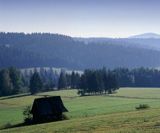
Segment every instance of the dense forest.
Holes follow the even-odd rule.
[[[146,67],[160,67],[160,52],[156,50],[142,47],[138,47],[138,45],[142,46],[142,44],[146,44],[152,46],[152,42],[158,44],[159,39],[152,39],[152,41],[146,39],[142,41],[133,39],[108,39],[104,41],[87,41],[87,43],[83,40],[76,39],[71,37],[62,35],[45,33],[35,33],[31,34],[17,33],[6,33],[0,32],[0,68],[8,67],[12,66],[20,68],[37,67],[59,67],[59,68],[63,67],[73,69],[78,69],[83,70],[87,68],[94,69],[101,68],[104,66],[108,68],[127,67],[125,68]]]
[[[66,71],[62,68],[60,72],[55,71],[54,72],[52,68],[49,69],[41,68],[38,70],[36,68],[33,70],[27,71],[26,69],[22,71],[22,70],[13,67],[2,69],[0,71],[0,96],[11,95],[21,93],[26,93],[35,94],[39,92],[51,91],[55,90],[68,89],[76,89],[78,90],[78,94],[83,95],[90,95],[112,93],[121,87],[160,87],[160,71],[156,69],[142,68],[131,69],[123,68],[119,68],[111,70],[106,68],[100,69],[87,69],[82,73],[78,73],[80,72],[73,71],[70,73]]]
[[[104,94],[102,93],[112,94],[115,90],[119,89],[118,80],[114,72],[112,71],[106,71],[105,67],[104,69],[94,70],[85,70],[83,75],[81,76],[79,84],[78,93],[79,94],[83,96],[87,94],[87,95]]]

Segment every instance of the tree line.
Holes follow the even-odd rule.
[[[119,87],[160,87],[160,70],[152,68],[145,68],[141,67],[141,68],[130,69],[126,68],[118,68],[111,70],[102,69],[98,69],[94,70],[90,69],[85,70],[83,74],[79,76],[78,75],[74,86],[71,86],[70,84],[70,76],[64,75],[66,74],[61,74],[60,78],[59,79],[59,89],[66,88],[74,88],[78,89],[79,94],[83,95],[87,94],[106,93],[106,92],[111,93]],[[71,83],[72,85],[73,83],[73,82]]]
[[[53,71],[52,67],[47,70],[43,68],[40,68],[39,70],[36,68],[32,70],[28,70],[26,69],[22,72],[21,70],[14,67],[9,67],[11,68],[0,69],[0,96],[15,95],[13,94],[24,93],[28,93],[34,94],[39,92],[52,91],[54,90],[67,88],[68,89],[73,88],[77,88],[79,84],[80,75],[79,74],[74,72],[74,71],[70,74],[69,74],[64,70],[62,69],[60,73],[56,71]]]
[[[160,70],[151,68],[145,68],[141,67],[141,68],[130,69],[126,68],[118,68],[113,70],[114,73],[116,74],[118,81],[120,87],[160,87]]]
[[[106,68],[100,69],[86,69],[83,73],[79,73],[74,71],[70,73],[69,73],[62,69],[60,72],[53,71],[51,68],[47,70],[43,68],[37,69],[36,68],[32,71],[22,71],[13,67],[9,67],[11,68],[0,69],[0,96],[12,95],[15,94],[27,92],[34,94],[40,92],[56,90],[69,89],[76,89],[78,90],[78,94],[83,95],[90,95],[112,93],[120,87],[160,87],[160,72],[158,69],[140,68],[132,69],[122,68],[118,68],[113,70],[105,69]]]

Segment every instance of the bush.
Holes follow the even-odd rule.
[[[135,107],[137,111],[138,110],[146,109],[150,108],[149,105],[145,104],[140,104],[139,106]]]
[[[69,120],[69,118],[66,114],[62,114],[62,120]]]
[[[29,124],[33,123],[32,122],[33,117],[31,113],[31,106],[26,106],[24,109],[23,113],[24,117],[24,123]]]

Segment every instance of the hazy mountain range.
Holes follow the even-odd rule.
[[[155,39],[160,39],[160,35],[155,33],[146,33],[142,34],[129,37],[129,38],[133,38],[146,39],[150,39],[148,38],[152,39],[150,38]]]
[[[121,45],[129,47],[134,47],[143,48],[147,49],[160,50],[160,35],[155,33],[146,33],[138,35],[130,36],[127,38],[103,38],[105,37],[101,38],[97,37],[85,38],[73,38],[76,40],[84,42],[85,44],[92,43],[107,43],[111,42],[117,45]]]
[[[160,37],[158,34],[148,33],[134,36],[127,38],[74,38],[67,36],[55,34],[43,33],[44,34],[38,33],[31,34],[17,33],[4,33],[0,32],[0,67],[16,66],[21,68],[36,67],[63,67],[73,69],[98,68],[104,66],[108,68],[123,67],[127,67],[131,68],[144,66],[145,67],[160,67]]]

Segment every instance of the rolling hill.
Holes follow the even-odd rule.
[[[131,68],[136,67],[160,67],[160,53],[159,49],[160,39],[147,39],[127,38],[122,39],[102,38],[87,38],[89,39],[84,38],[78,39],[80,38],[74,38],[67,36],[55,34],[43,33],[23,34],[25,33],[5,33],[1,32],[0,35],[0,67],[14,66],[22,68],[35,67],[65,67],[71,69],[99,68],[105,66],[108,68],[123,67],[127,67]]]

